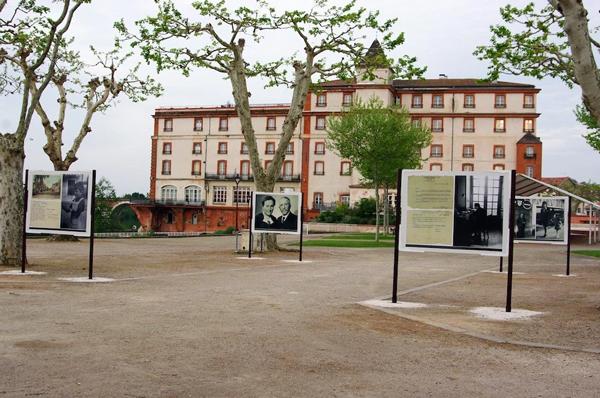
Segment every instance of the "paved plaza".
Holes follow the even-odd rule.
[[[263,259],[248,260],[233,253],[233,237],[201,237],[197,238],[96,240],[95,276],[113,279],[105,283],[75,283],[63,279],[87,276],[87,242],[48,242],[39,238],[28,240],[29,270],[46,273],[26,276],[0,274],[0,397],[46,396],[51,397],[404,397],[597,397],[599,389],[600,355],[600,259],[572,256],[572,277],[564,277],[564,246],[516,244],[513,307],[538,313],[529,319],[503,321],[486,319],[472,312],[477,307],[504,307],[506,298],[506,275],[497,273],[498,258],[427,253],[401,253],[399,287],[402,307],[377,307],[364,301],[390,298],[393,249],[355,249],[305,248],[304,263],[294,263],[298,253],[288,252],[259,255]]]

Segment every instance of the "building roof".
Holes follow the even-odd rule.
[[[365,58],[374,58],[382,56],[386,57],[380,43],[376,38],[372,43],[370,47],[365,54]]]
[[[419,79],[403,80],[397,79],[393,81],[393,86],[398,89],[413,89],[417,88],[424,89],[437,89],[441,88],[445,89],[458,88],[518,88],[520,89],[527,88],[535,89],[535,85],[500,81],[487,81],[471,78],[438,78],[436,79]]]
[[[484,81],[473,78],[438,78],[434,79],[421,79],[403,80],[397,79],[392,82],[392,87],[398,90],[413,90],[417,89],[424,90],[430,90],[467,89],[496,89],[500,90],[504,89],[508,90],[513,89],[524,89],[537,90],[534,85],[528,84],[500,81]],[[337,87],[352,86],[356,84],[356,79],[340,80],[338,79],[320,83],[321,87]]]
[[[560,186],[565,182],[569,182],[574,185],[576,185],[578,181],[570,177],[566,176],[564,177],[545,177],[541,178],[541,181],[548,184],[555,186]]]
[[[541,143],[541,141],[538,137],[531,133],[526,133],[518,142],[517,140],[517,144],[537,144]]]
[[[389,62],[383,50],[379,41],[375,39],[365,54],[363,58],[358,64],[363,67],[376,68],[385,68],[389,67]]]

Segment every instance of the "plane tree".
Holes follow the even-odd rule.
[[[534,77],[540,79],[547,77],[559,78],[570,88],[576,85],[580,86],[582,94],[582,104],[576,108],[575,113],[579,121],[589,129],[585,137],[589,145],[600,152],[600,71],[597,65],[594,52],[600,51],[599,29],[589,27],[588,11],[581,0],[548,0],[545,6],[538,9],[533,2],[521,8],[510,5],[501,8],[500,13],[503,23],[490,27],[492,35],[489,45],[479,46],[474,53],[479,59],[489,61],[488,78],[495,81],[502,73]]]
[[[199,0],[192,3],[193,12],[181,12],[171,0],[157,0],[158,9],[156,15],[139,20],[133,29],[121,22],[116,25],[123,33],[123,38],[139,49],[144,58],[155,65],[158,70],[177,70],[188,77],[195,68],[209,69],[224,75],[230,82],[236,111],[241,123],[241,131],[247,145],[256,189],[260,191],[272,191],[281,172],[287,146],[301,118],[307,94],[319,82],[333,78],[350,79],[365,52],[363,41],[367,33],[379,36],[383,50],[393,50],[404,42],[404,34],[394,31],[395,19],[380,20],[379,13],[357,6],[354,0],[342,5],[332,5],[326,0],[315,0],[309,9],[279,10],[264,1],[257,1],[255,8],[243,7],[231,9],[222,1]],[[267,87],[284,86],[291,90],[290,106],[282,127],[282,132],[272,162],[264,169],[257,145],[255,131],[252,120],[248,82],[249,78],[264,78]],[[291,33],[296,41],[289,44],[298,51],[289,57],[270,54],[261,43],[268,37]],[[417,67],[415,57],[403,56],[395,61],[386,60],[398,77],[409,78],[422,75],[424,69]],[[373,77],[374,64],[362,68],[365,75]],[[277,249],[275,238],[271,235],[268,239],[268,249]],[[261,51],[262,61],[248,61]]]
[[[376,228],[375,241],[379,240],[380,189],[384,189],[384,211],[386,222],[389,212],[388,189],[396,185],[396,179],[398,169],[411,169],[420,168],[422,161],[421,150],[431,144],[432,136],[429,128],[412,122],[411,117],[405,108],[386,107],[380,99],[373,98],[364,104],[359,102],[337,117],[330,118],[327,128],[328,132],[327,145],[341,157],[350,160],[353,168],[359,171],[364,183],[375,189],[376,216]]]
[[[138,77],[140,65],[132,62],[132,51],[125,51],[117,45],[107,51],[102,51],[90,46],[90,54],[83,54],[75,48],[75,40],[66,34],[72,23],[75,12],[81,5],[90,1],[59,1],[54,4],[42,1],[22,0],[10,8],[5,0],[0,3],[0,95],[21,96],[21,107],[16,132],[0,135],[0,195],[0,214],[6,215],[0,223],[0,254],[0,264],[13,263],[20,258],[22,214],[22,182],[25,138],[35,116],[40,120],[46,139],[43,149],[56,170],[66,171],[77,159],[77,153],[84,139],[92,130],[91,124],[94,115],[116,104],[118,99],[125,96],[134,101],[144,100],[150,95],[159,95],[162,88],[152,77]],[[66,116],[81,116],[81,121],[76,131],[65,131]],[[49,100],[48,87],[56,89],[56,101]],[[71,145],[65,146],[67,137],[73,136]]]
[[[22,184],[24,160],[25,156],[24,145],[34,115],[43,93],[50,83],[55,71],[61,48],[65,43],[65,36],[77,11],[81,5],[88,2],[84,0],[76,1],[67,0],[57,1],[55,8],[40,4],[33,0],[22,0],[13,2],[9,5],[7,0],[0,0],[0,95],[15,95],[20,106],[14,116],[16,128],[8,132],[0,132],[0,265],[14,265],[19,263],[21,257],[22,237],[23,189]],[[35,83],[37,87],[34,94],[31,90]]]

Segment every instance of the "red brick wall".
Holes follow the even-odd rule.
[[[516,171],[519,173],[526,174],[526,170],[527,166],[534,166],[534,171],[533,178],[537,179],[541,179],[542,175],[542,143],[536,143],[534,144],[517,144],[517,154]],[[526,158],[525,156],[526,148],[530,146],[534,148],[535,158]]]

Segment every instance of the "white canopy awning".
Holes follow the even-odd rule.
[[[542,192],[548,189],[550,189],[565,195],[565,196],[569,196],[576,200],[589,205],[600,210],[600,205],[560,188],[528,176],[523,174],[518,173],[516,178],[515,193],[518,196],[531,196]]]

